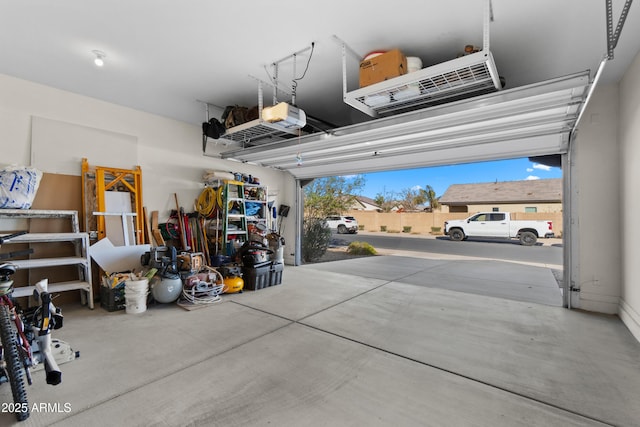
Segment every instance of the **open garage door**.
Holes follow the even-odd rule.
[[[222,158],[233,159],[288,171],[298,179],[302,179],[387,170],[556,154],[563,154],[568,151],[570,134],[587,94],[589,86],[589,71],[532,85],[525,86],[448,104],[340,128],[327,133],[315,134],[247,148],[236,149],[222,153]]]
[[[570,237],[571,187],[567,177],[571,174],[569,161],[571,134],[588,98],[590,86],[589,71],[544,82],[503,91],[474,98],[336,129],[325,134],[316,134],[252,147],[236,149],[222,153],[222,157],[289,171],[298,181],[296,220],[298,230],[302,230],[303,197],[302,188],[306,182],[315,178],[359,173],[528,157],[562,155],[565,180],[564,204],[569,208],[565,211],[566,235]],[[564,306],[571,306],[570,296],[571,255],[572,238],[565,239],[564,251],[565,255]],[[296,235],[296,264],[300,264],[301,232]]]

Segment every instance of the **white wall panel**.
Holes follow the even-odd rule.
[[[620,162],[617,135],[618,113],[618,85],[607,85],[597,87],[580,123],[575,144],[575,170],[573,176],[577,181],[578,217],[574,219],[577,234],[578,274],[573,285],[580,289],[578,308],[612,314],[617,313],[621,289],[620,258],[620,225],[619,208],[621,200],[619,194],[619,174]]]
[[[640,341],[640,262],[640,227],[638,227],[638,214],[640,210],[640,190],[637,184],[640,180],[640,55],[638,55],[626,74],[620,85],[620,107],[619,132],[621,163],[621,209],[622,283],[622,295],[619,315],[636,337]]]
[[[38,117],[32,117],[31,166],[44,172],[71,175],[81,175],[81,164],[84,157],[90,158],[99,165],[127,169],[131,169],[138,164],[137,154],[137,137],[104,130]]]

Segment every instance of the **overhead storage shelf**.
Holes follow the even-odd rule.
[[[347,75],[346,54],[347,50],[357,57],[359,56],[342,41],[343,53],[342,57],[343,79],[343,99],[345,103],[372,117],[383,117],[452,102],[494,92],[503,88],[490,48],[490,23],[492,19],[492,9],[491,0],[485,0],[483,19],[483,43],[482,50],[399,76],[351,91],[347,87]]]
[[[262,143],[277,141],[284,139],[289,135],[300,135],[301,130],[306,124],[306,115],[304,111],[286,102],[277,102],[275,94],[278,90],[277,83],[271,84],[274,92],[273,105],[268,107],[264,107],[263,81],[257,79],[258,83],[258,118],[226,129],[225,133],[219,137],[222,139],[240,143],[243,145],[255,145]]]
[[[423,108],[497,91],[501,89],[500,79],[491,52],[487,50],[483,50],[476,53],[471,54],[371,85],[344,94],[344,101],[351,106],[373,117],[381,117],[421,108]]]
[[[277,140],[289,134],[292,135],[298,135],[300,129],[285,129],[259,118],[233,127],[226,130],[225,134],[220,138],[242,143],[249,143],[256,140],[267,137],[270,137]]]

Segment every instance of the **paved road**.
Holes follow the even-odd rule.
[[[553,266],[563,266],[563,252],[560,239],[541,239],[536,246],[527,247],[521,245],[516,241],[496,240],[492,241],[482,240],[470,240],[459,242],[450,241],[447,236],[426,236],[380,233],[363,231],[356,234],[333,234],[333,243],[346,245],[353,241],[364,241],[369,243],[377,249],[431,253],[460,256],[484,258],[539,264],[545,264]]]

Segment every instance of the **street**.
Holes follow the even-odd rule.
[[[491,240],[471,239],[459,242],[452,241],[446,236],[431,236],[409,235],[401,233],[393,234],[378,232],[361,231],[357,234],[332,234],[332,241],[334,245],[347,245],[353,241],[365,241],[377,249],[433,253],[469,257],[483,258],[530,263],[563,266],[563,251],[560,239],[539,239],[536,246],[521,246],[517,240]]]

